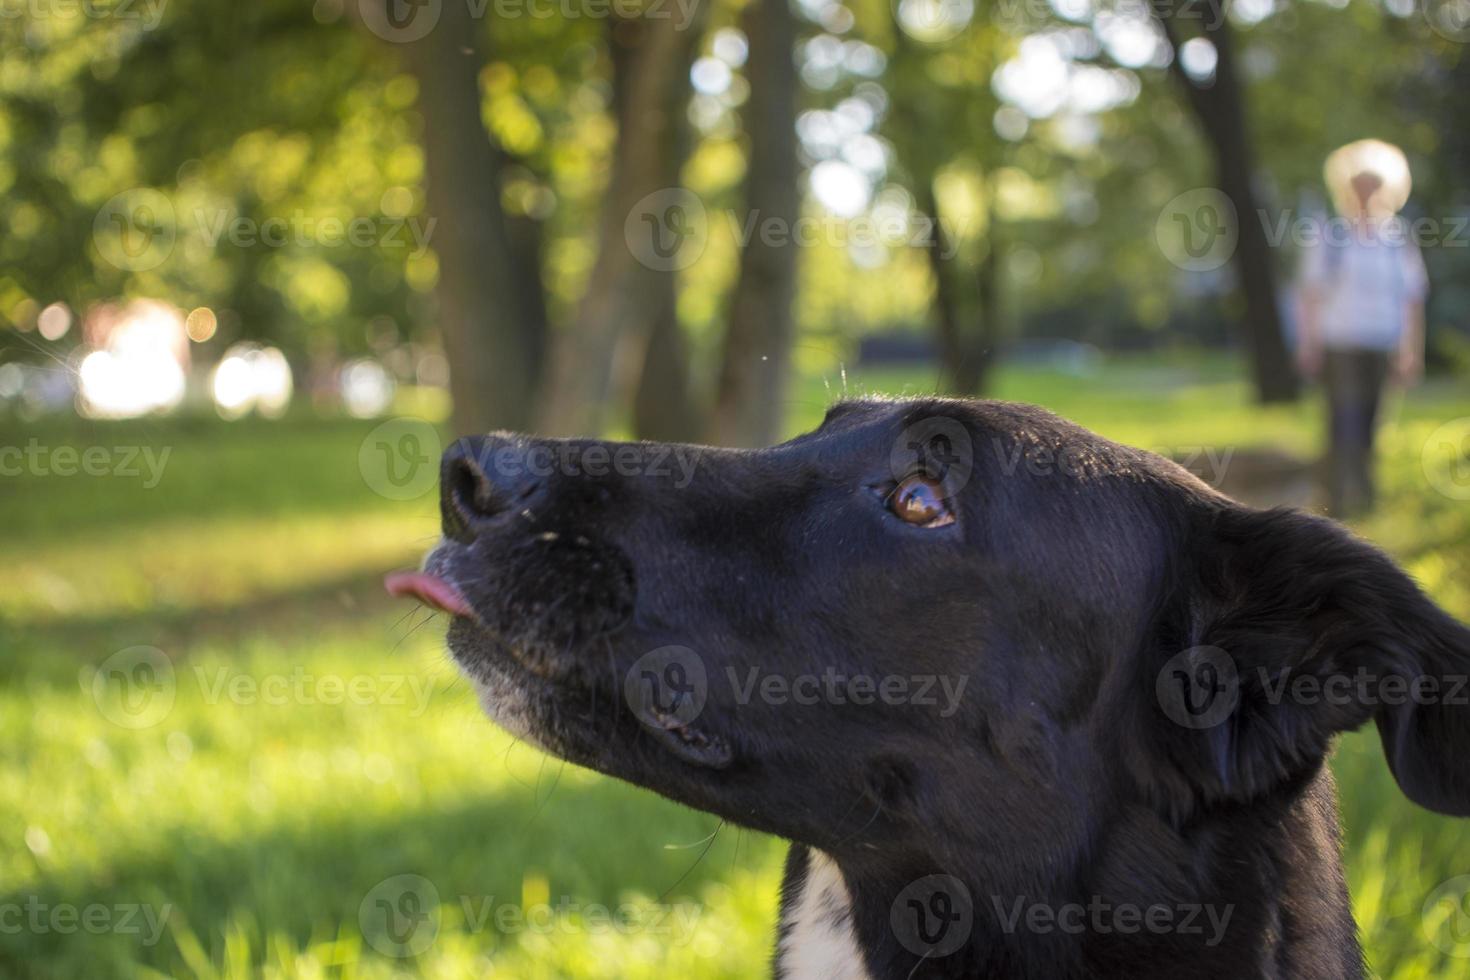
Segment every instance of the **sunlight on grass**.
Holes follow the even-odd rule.
[[[406,967],[427,976],[484,974],[489,962],[515,976],[653,976],[687,968],[702,976],[738,976],[769,933],[779,854],[767,843],[728,831],[697,872],[680,883],[657,925],[619,929],[585,912],[655,903],[695,862],[699,851],[665,848],[708,838],[719,821],[545,758],[486,724],[431,633],[418,631],[394,653],[392,620],[378,615],[366,628],[340,624],[301,640],[311,651],[270,641],[191,651],[154,676],[152,709],[128,713],[96,693],[94,672],[84,667],[73,682],[8,691],[0,702],[10,760],[0,781],[0,809],[21,832],[6,839],[0,857],[9,902],[118,908],[142,903],[138,932],[79,937],[54,931],[9,938],[0,947],[0,965],[40,957],[61,975],[96,974],[88,964],[104,945],[103,962],[147,964],[161,971],[244,977],[263,968],[284,976],[312,976],[350,964],[354,975],[385,976]],[[432,882],[434,942],[403,963],[364,942],[358,923],[376,886],[401,874]],[[503,905],[521,906],[524,880],[538,875],[543,918],[496,928]]]

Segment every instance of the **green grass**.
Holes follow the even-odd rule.
[[[718,820],[541,756],[486,724],[441,650],[437,621],[422,626],[377,594],[380,571],[412,563],[436,533],[433,494],[398,502],[375,494],[359,470],[359,448],[375,424],[293,418],[282,422],[0,423],[0,446],[148,446],[171,451],[158,487],[127,476],[0,476],[0,947],[0,976],[543,977],[762,976],[770,954],[782,849],[778,841],[725,828],[698,860]],[[1349,880],[1374,968],[1384,978],[1470,978],[1470,960],[1442,954],[1423,934],[1422,904],[1440,882],[1470,871],[1462,825],[1412,808],[1389,779],[1374,736],[1346,738],[1335,762],[1342,789]],[[1266,411],[1252,407],[1227,367],[1205,363],[1190,370],[1129,363],[1084,380],[1032,370],[1009,370],[998,379],[1000,396],[1040,402],[1123,441],[1166,450],[1271,444],[1305,455],[1317,441],[1315,404]],[[1384,507],[1359,530],[1390,548],[1457,616],[1470,617],[1470,505],[1432,492],[1419,466],[1420,447],[1440,422],[1470,414],[1470,395],[1443,384],[1415,393],[1384,432]],[[792,401],[793,428],[811,425],[842,380],[810,379]],[[404,948],[382,929],[382,902],[426,918]],[[849,377],[848,391],[904,391],[904,377]],[[137,682],[130,702],[112,669]]]

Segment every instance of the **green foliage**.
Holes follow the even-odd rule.
[[[370,328],[419,337],[433,332],[436,258],[393,227],[421,218],[424,186],[416,87],[401,67],[398,49],[353,26],[341,0],[264,0],[250,4],[31,4],[0,20],[0,227],[0,321],[28,327],[41,307],[61,299],[76,309],[119,295],[146,295],[220,311],[219,344],[242,338],[273,340],[293,355],[366,348]],[[1182,279],[1154,242],[1154,221],[1172,196],[1215,179],[1173,79],[1158,66],[1133,70],[1138,97],[1083,124],[1093,135],[1078,142],[1076,116],[1033,120],[1026,135],[1010,142],[996,134],[993,73],[1039,31],[1089,29],[1017,3],[978,7],[975,22],[955,37],[934,45],[907,38],[894,27],[894,3],[854,2],[845,39],[873,44],[887,59],[877,79],[848,75],[806,87],[803,107],[830,108],[859,90],[883,106],[879,121],[892,189],[910,191],[934,173],[966,268],[994,249],[1002,256],[1005,319],[1028,329],[1102,341],[1147,339],[1162,329],[1220,337],[1219,311],[1201,317],[1178,293]],[[1370,133],[1406,147],[1418,177],[1415,208],[1445,220],[1462,208],[1466,154],[1455,97],[1468,68],[1464,48],[1432,33],[1418,13],[1400,18],[1370,0],[1334,4],[1288,0],[1259,22],[1238,24],[1252,130],[1259,145],[1266,205],[1275,211],[1309,204],[1328,149]],[[503,190],[508,215],[540,224],[552,318],[563,323],[588,273],[612,143],[604,20],[490,15],[477,24],[491,62],[482,79],[485,121],[513,159]],[[923,254],[902,246],[864,257],[828,240],[803,249],[799,320],[804,335],[826,346],[857,331],[927,322],[930,288]],[[745,146],[734,112],[701,135],[685,179],[704,198],[716,225],[707,254],[688,271],[681,313],[701,359],[711,359],[738,251],[721,209],[736,207]],[[106,259],[107,209],[116,194],[156,190],[168,211],[152,218],[176,235],[167,260],[147,269],[118,268]],[[1428,257],[1435,284],[1431,325],[1464,328],[1463,249],[1440,248]],[[369,221],[366,244],[329,244],[323,222]],[[814,4],[804,7],[803,43],[824,33]],[[736,22],[733,1],[712,11],[711,30]],[[289,240],[279,246],[258,240],[283,225]],[[256,231],[242,237],[226,231],[237,220]],[[984,216],[993,196],[998,207],[996,230]],[[1295,257],[1285,247],[1279,262],[1289,272]],[[1110,67],[1101,54],[1080,60]]]
[[[363,322],[386,315],[405,323],[424,306],[405,280],[413,250],[386,230],[400,214],[415,212],[422,165],[408,108],[414,93],[396,78],[391,58],[356,34],[315,23],[310,5],[269,2],[245,5],[37,5],[0,22],[6,69],[0,76],[0,176],[7,231],[0,244],[0,317],[25,326],[39,306],[62,299],[76,309],[122,294],[160,297],[184,308],[205,304],[221,310],[221,342],[247,337],[276,340],[296,351],[342,339],[351,350],[365,345]],[[159,262],[118,263],[109,259],[115,231],[106,220],[122,195],[152,194],[148,219],[161,247]],[[363,247],[340,245],[324,221],[370,220]]]

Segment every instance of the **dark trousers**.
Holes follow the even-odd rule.
[[[1324,377],[1328,400],[1329,428],[1328,479],[1329,505],[1333,516],[1346,517],[1364,513],[1374,504],[1373,468],[1373,447],[1380,401],[1389,366],[1389,354],[1382,351],[1351,349],[1327,349],[1324,358]]]

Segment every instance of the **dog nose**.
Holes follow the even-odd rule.
[[[525,508],[543,483],[530,464],[528,443],[524,440],[490,435],[459,438],[444,452],[441,464],[441,511],[443,534],[466,543],[472,540],[482,523],[514,508]]]

